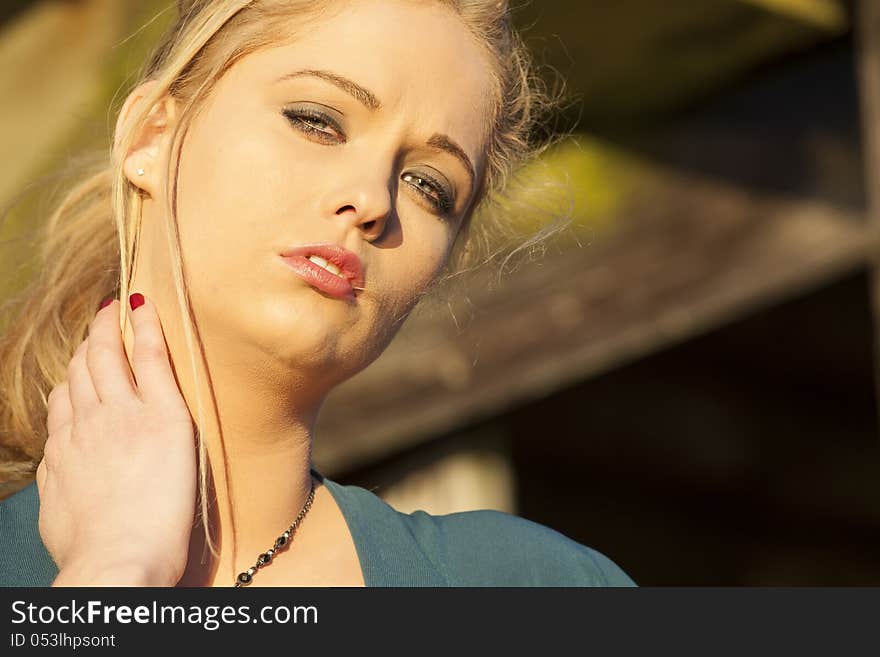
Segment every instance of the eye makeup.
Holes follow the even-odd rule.
[[[435,210],[447,216],[454,208],[454,200],[452,192],[448,188],[448,187],[429,175],[419,172],[415,173],[411,172],[407,172],[402,175],[402,180],[413,187],[420,194],[431,203]]]
[[[327,145],[337,145],[346,143],[347,138],[338,121],[320,106],[313,103],[285,107],[281,112],[293,127],[307,136]],[[401,179],[418,194],[421,199],[428,202],[435,213],[446,216],[451,214],[455,206],[454,188],[438,171],[436,176],[424,171],[408,171],[401,174]]]
[[[316,137],[323,141],[341,143],[345,143],[345,136],[338,122],[327,113],[312,105],[302,105],[283,109],[283,114],[294,127],[303,132]]]

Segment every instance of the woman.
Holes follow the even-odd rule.
[[[542,101],[503,2],[364,0],[347,2],[203,1],[181,3],[181,18],[164,39],[118,116],[111,168],[74,192],[48,225],[46,253],[55,252],[19,315],[57,341],[66,369],[36,358],[31,389],[50,390],[43,415],[48,432],[35,483],[4,501],[0,517],[0,577],[5,585],[295,586],[472,585],[631,585],[631,581],[611,560],[547,528],[504,513],[484,511],[438,516],[398,513],[366,490],[326,480],[311,467],[311,444],[317,415],[328,392],[378,358],[415,305],[449,269],[465,263],[475,211],[497,199],[511,167],[530,153],[528,136]],[[24,416],[27,381],[9,378],[4,430],[37,435]],[[79,201],[111,188],[113,225],[100,210],[76,207]],[[1,355],[25,363],[27,348],[12,326]],[[119,294],[93,317],[88,304]],[[58,298],[58,287],[76,291],[78,303]],[[86,273],[92,277],[75,288],[70,279]],[[62,308],[48,308],[40,296],[59,300]]]

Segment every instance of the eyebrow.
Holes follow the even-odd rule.
[[[434,134],[427,142],[428,145],[451,154],[459,160],[465,168],[470,178],[471,186],[475,184],[476,176],[472,162],[460,146],[445,134]]]
[[[316,77],[332,84],[353,97],[368,109],[374,111],[381,109],[382,104],[374,94],[360,85],[347,78],[330,71],[315,69],[302,69],[285,75],[279,78],[279,82],[300,77]],[[475,184],[476,174],[473,164],[462,148],[453,140],[445,134],[436,133],[427,140],[427,145],[452,155],[464,166],[470,178],[471,186]]]
[[[377,98],[373,93],[349,79],[329,71],[324,70],[304,69],[287,74],[278,79],[278,82],[299,77],[316,77],[331,83],[352,96],[371,111],[377,110],[381,108],[381,104]]]

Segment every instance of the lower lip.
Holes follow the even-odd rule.
[[[302,256],[281,257],[282,259],[295,273],[299,275],[315,288],[335,298],[354,298],[354,289],[348,280],[334,274],[319,266]]]

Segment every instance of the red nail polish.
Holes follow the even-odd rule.
[[[144,296],[140,293],[134,293],[130,295],[129,300],[130,306],[133,311],[143,305],[145,301]]]
[[[102,301],[100,305],[99,310],[104,308],[108,306],[113,301],[113,297],[108,297]]]

